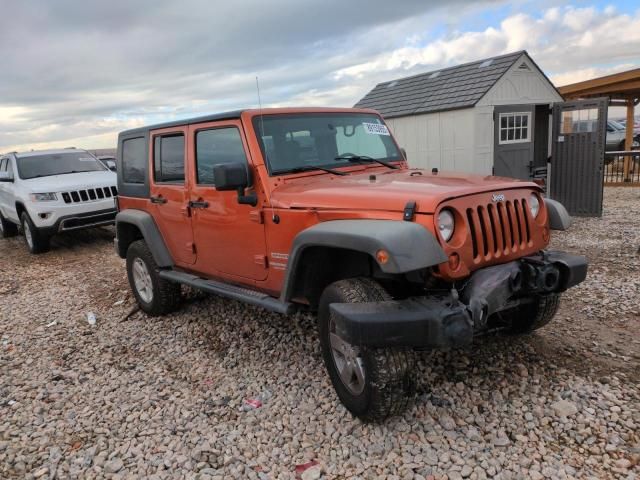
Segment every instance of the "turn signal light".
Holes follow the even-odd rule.
[[[384,264],[388,263],[390,257],[388,252],[386,250],[382,249],[378,250],[376,254],[376,258],[379,264]]]

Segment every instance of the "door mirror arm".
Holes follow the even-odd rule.
[[[238,195],[237,200],[239,204],[243,204],[250,205],[255,207],[257,204],[257,196],[255,192],[250,193],[249,195],[245,195],[245,187],[238,187],[237,193]]]

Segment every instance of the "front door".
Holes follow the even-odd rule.
[[[554,103],[553,109],[552,144],[552,153],[549,196],[563,204],[571,215],[586,216],[602,216],[604,160],[606,137],[608,98],[593,98],[595,99]]]
[[[507,106],[494,106],[494,175],[525,180],[531,179],[534,166],[534,141],[535,105],[511,105]]]
[[[192,185],[190,197],[193,225],[194,239],[197,251],[196,271],[228,277],[234,277],[239,280],[264,280],[267,276],[267,267],[265,234],[260,207],[237,203],[238,193],[233,191],[216,191],[212,166],[223,163],[241,163],[248,166],[251,162],[242,125],[240,121],[223,121],[189,126],[189,139],[190,161],[193,166],[190,181]]]
[[[178,127],[170,129],[165,129],[152,132],[151,139],[150,198],[152,215],[175,262],[179,265],[190,265],[194,263],[196,258],[193,241],[192,222],[188,205],[188,185],[186,181],[186,141],[187,127]]]

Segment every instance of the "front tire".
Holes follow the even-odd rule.
[[[335,329],[335,321],[329,309],[330,303],[355,303],[391,300],[389,294],[374,280],[367,278],[356,278],[337,281],[326,288],[320,298],[318,315],[320,337],[323,359],[333,385],[341,401],[353,415],[367,422],[379,422],[403,412],[411,403],[415,395],[414,366],[413,352],[405,349],[377,348],[361,347],[349,344],[337,335]]]
[[[50,236],[38,229],[31,220],[27,212],[23,212],[21,216],[21,221],[22,229],[28,249],[33,254],[39,254],[48,251],[50,247]]]
[[[159,274],[159,268],[155,262],[153,256],[144,240],[139,240],[132,243],[128,248],[126,261],[127,273],[130,286],[141,309],[152,317],[166,314],[177,309],[181,302],[181,288],[179,284],[162,279]]]
[[[550,294],[542,296],[536,296],[532,302],[516,308],[512,311],[502,314],[502,318],[507,321],[507,333],[512,334],[527,334],[545,326],[553,319],[558,310],[560,302],[561,294]]]

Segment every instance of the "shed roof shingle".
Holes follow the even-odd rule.
[[[510,54],[494,57],[460,65],[381,83],[361,99],[355,106],[361,108],[372,108],[378,110],[387,118],[462,108],[474,106],[519,58],[527,52],[519,51]],[[490,61],[487,66],[480,66]],[[437,71],[439,75],[432,76]]]

